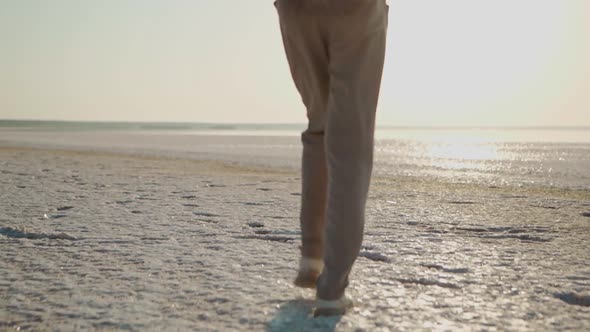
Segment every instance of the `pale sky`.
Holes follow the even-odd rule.
[[[0,0],[0,119],[30,119],[132,121],[304,123],[305,112],[290,78],[280,36],[277,16],[270,0]],[[379,125],[420,126],[590,126],[590,0],[391,0],[388,47],[378,115]]]

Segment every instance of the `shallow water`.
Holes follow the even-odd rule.
[[[475,182],[493,185],[530,185],[553,186],[565,188],[586,189],[590,188],[590,143],[522,142],[504,142],[497,140],[477,140],[473,138],[464,140],[440,139],[436,141],[410,140],[406,141],[394,140],[380,140],[376,147],[377,170],[385,174],[443,177],[455,182]]]

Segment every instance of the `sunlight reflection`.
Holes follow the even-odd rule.
[[[443,167],[447,169],[460,169],[469,168],[484,169],[490,164],[483,161],[497,160],[501,159],[497,146],[490,144],[476,144],[461,142],[444,142],[446,143],[430,144],[424,146],[423,156],[431,160],[436,166]]]
[[[455,142],[450,143],[427,145],[425,153],[425,157],[432,158],[443,159],[466,160],[472,161],[483,160],[499,160],[500,158],[497,146],[489,144],[469,144]]]

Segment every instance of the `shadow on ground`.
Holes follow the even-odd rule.
[[[273,319],[268,323],[266,331],[268,332],[289,331],[334,331],[336,326],[340,320],[341,316],[313,318],[312,311],[314,301],[301,298],[289,301],[281,305],[275,314]]]

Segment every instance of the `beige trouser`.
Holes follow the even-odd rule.
[[[302,235],[302,256],[314,258],[324,258],[325,267],[318,281],[317,296],[329,300],[341,297],[348,283],[348,276],[360,250],[362,241],[365,217],[365,207],[372,169],[375,117],[385,52],[388,8],[384,0],[277,0],[276,5],[278,10],[284,44],[293,79],[307,109],[308,127],[302,134],[303,151],[302,164],[302,197],[300,218]]]

